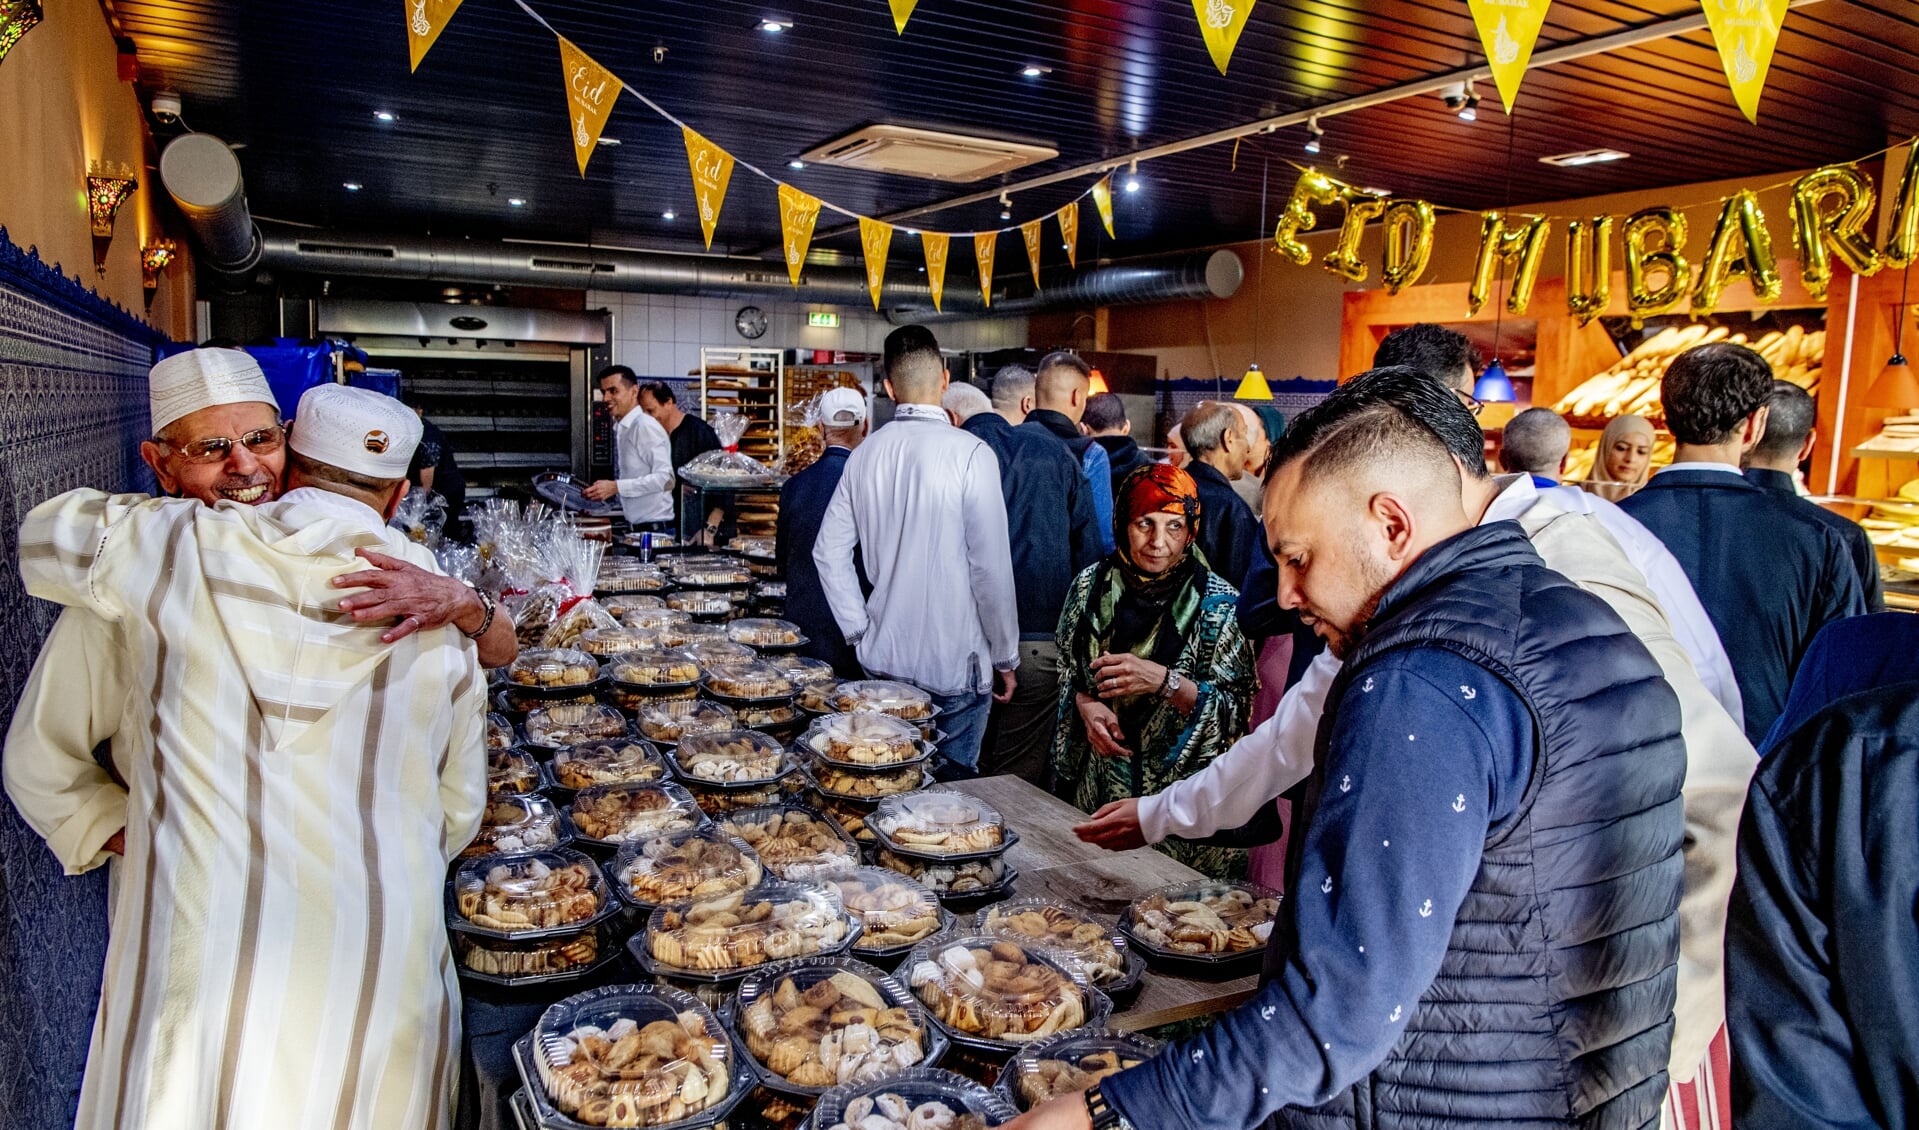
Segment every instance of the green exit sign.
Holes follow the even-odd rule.
[[[837,313],[829,312],[808,312],[808,326],[822,328],[838,328],[840,324],[840,318]]]

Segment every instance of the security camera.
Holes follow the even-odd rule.
[[[153,94],[150,105],[155,118],[162,124],[171,125],[179,121],[182,113],[182,104],[180,96],[176,93],[164,91]]]
[[[668,48],[661,45],[653,47],[652,58],[656,65],[663,65],[665,61]]]

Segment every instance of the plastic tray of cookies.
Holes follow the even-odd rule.
[[[936,935],[914,948],[901,967],[913,992],[955,1043],[984,1050],[1009,1051],[1060,1032],[1103,1024],[1110,1013],[1110,1000],[1090,985],[1076,963],[1047,948],[995,935]]]
[[[702,684],[705,693],[715,698],[730,702],[747,703],[790,702],[796,691],[793,682],[776,667],[761,660],[751,658],[728,661],[709,661],[707,674]]]
[[[692,700],[698,698],[697,687],[657,689],[643,689],[611,685],[604,696],[606,702],[630,716],[636,718],[640,712],[651,706],[667,702]]]
[[[546,705],[529,711],[523,726],[528,746],[550,751],[563,747],[618,740],[628,736],[629,728],[626,719],[617,709],[603,703],[566,702]]]
[[[556,695],[542,696],[528,693],[522,688],[506,686],[494,696],[494,709],[509,721],[522,724],[531,711],[547,708],[557,704],[595,705],[604,702],[603,696],[597,692],[606,688],[603,683],[581,694],[561,696]]]
[[[688,779],[681,783],[707,816],[716,820],[727,813],[744,809],[799,800],[807,784],[806,778],[800,774],[793,774],[768,784],[742,787],[710,786]]]
[[[652,985],[619,985],[590,990],[562,1000],[546,1009],[533,1031],[514,1044],[514,1056],[527,1089],[535,1122],[546,1130],[584,1130],[601,1127],[687,1128],[710,1125],[733,1109],[758,1082],[758,1072],[748,1064],[712,1010],[686,992]]]
[[[852,872],[860,867],[860,849],[832,817],[798,803],[783,803],[736,810],[714,818],[720,827],[752,847],[767,870],[785,880],[815,880]]]
[[[1066,953],[1077,960],[1090,983],[1116,1000],[1129,996],[1137,989],[1147,967],[1143,958],[1131,949],[1112,923],[1099,920],[1082,909],[1051,898],[1030,897],[1009,900],[982,908],[976,914],[972,928],[979,934],[1000,934],[1042,944]]]
[[[915,879],[939,896],[944,905],[974,904],[1009,895],[1018,876],[1017,870],[1006,865],[1003,856],[997,855],[970,860],[932,859],[899,855],[881,846],[874,851],[875,862],[880,866]]]
[[[846,957],[800,959],[756,970],[741,981],[731,1019],[736,1036],[760,1066],[763,1085],[776,1091],[815,1096],[841,1084],[878,1080],[924,1064],[934,1064],[946,1049],[946,1037],[929,1021],[922,1006],[898,980],[867,963]]]
[[[485,745],[488,750],[498,750],[508,748],[515,744],[518,738],[514,725],[503,715],[497,712],[488,712],[485,721]]]
[[[863,933],[852,949],[857,956],[883,959],[901,955],[926,938],[949,928],[953,916],[941,906],[935,893],[916,881],[882,867],[868,866],[830,880],[840,894],[843,906],[862,923]]]
[[[487,791],[490,796],[529,794],[537,790],[542,783],[538,762],[530,752],[517,746],[489,751],[487,755]]]
[[[726,625],[728,638],[735,642],[766,652],[790,651],[807,644],[808,638],[796,623],[783,619],[750,617],[732,621]]]
[[[941,1130],[982,1130],[1012,1120],[1018,1113],[1003,1097],[979,1083],[952,1071],[934,1067],[921,1067],[877,1081],[844,1085],[824,1093],[817,1104],[811,1123],[813,1130],[920,1130],[931,1127]]]
[[[612,656],[604,666],[616,689],[633,689],[647,692],[694,687],[704,672],[697,660],[683,649],[653,646],[634,649]]]
[[[964,793],[930,789],[887,796],[880,800],[869,821],[881,846],[897,855],[956,860],[984,858],[1000,854],[1019,840],[1017,833],[1006,827],[1003,816],[988,803]]]
[[[940,713],[929,693],[909,684],[892,680],[855,680],[840,684],[833,703],[839,712],[880,713],[918,724],[936,717]]]
[[[610,595],[600,598],[600,604],[609,614],[622,621],[623,626],[631,628],[635,626],[625,623],[625,618],[632,613],[643,611],[664,610],[666,606],[663,598],[655,593],[633,593],[629,594]]]
[[[665,629],[687,623],[690,619],[685,613],[667,608],[663,599],[657,607],[631,609],[620,616],[622,625],[628,628],[654,633],[656,637]],[[664,646],[678,646],[668,644]]]
[[[795,772],[798,767],[786,749],[769,735],[748,728],[686,735],[670,754],[674,775],[683,782],[697,782],[709,788],[725,787],[738,788],[769,785]]]
[[[641,735],[661,745],[676,745],[687,735],[740,729],[736,714],[728,706],[704,700],[695,699],[658,702],[651,704],[637,712],[637,725]]]
[[[509,940],[524,940],[575,932],[615,912],[619,908],[597,865],[583,853],[568,849],[510,855],[494,854],[462,861],[447,882],[447,924],[450,930]]]
[[[865,713],[839,713],[825,715],[814,720],[800,739],[802,746],[819,759],[828,763],[855,768],[904,765],[926,760],[932,753],[924,744],[919,730],[911,724],[885,715]]]
[[[1278,892],[1250,882],[1203,880],[1154,889],[1135,900],[1120,914],[1118,929],[1153,965],[1207,971],[1257,965],[1274,925],[1282,897]]]
[[[922,763],[867,769],[854,769],[815,759],[808,771],[814,786],[821,794],[835,798],[876,804],[885,797],[918,791],[931,785],[932,779]]]
[[[604,663],[612,657],[622,653],[657,646],[657,637],[648,631],[623,626],[591,629],[581,634],[576,644],[577,649],[592,655]]]
[[[624,738],[615,740],[563,747],[556,750],[546,768],[549,788],[571,794],[594,785],[644,783],[660,780],[666,776],[666,766],[657,749],[644,740]]]
[[[1139,1034],[1102,1028],[1088,1028],[1064,1033],[1021,1047],[1002,1071],[996,1090],[1023,1112],[1061,1095],[1076,1094],[1107,1077],[1150,1060],[1161,1051],[1161,1042]]]
[[[603,919],[580,930],[546,937],[508,940],[459,931],[451,932],[451,945],[457,972],[464,978],[507,987],[515,987],[579,980],[619,958],[621,945],[615,920]]]
[[[787,675],[796,687],[802,688],[816,685],[837,683],[837,677],[830,663],[813,657],[789,652],[774,652],[765,656],[766,661]]]
[[[753,588],[753,595],[756,601],[763,603],[772,603],[783,604],[787,599],[787,582],[775,580],[763,580],[756,583]]]
[[[609,557],[605,561],[595,584],[595,593],[608,595],[660,593],[670,588],[672,583],[664,570],[658,566],[641,563],[625,564],[633,559]]]
[[[681,611],[698,620],[713,621],[730,617],[736,609],[736,602],[728,593],[718,590],[687,589],[678,591],[667,597],[668,609]]]
[[[695,635],[689,638],[682,648],[687,654],[691,655],[705,667],[712,668],[727,664],[739,664],[757,659],[757,653],[745,645],[734,642],[719,634],[709,635]]]
[[[629,941],[628,949],[647,973],[689,980],[732,981],[767,963],[802,957],[838,955],[857,939],[861,927],[841,906],[837,890],[819,883],[768,881],[751,890],[657,907],[649,916],[646,929]]]
[[[777,540],[773,537],[741,535],[732,539],[728,548],[749,560],[774,560],[776,555]]]
[[[600,679],[600,667],[597,657],[577,648],[535,648],[522,651],[507,668],[507,681],[515,689],[532,697],[572,696],[591,691]]]
[[[558,810],[552,801],[543,795],[533,794],[497,794],[489,797],[482,815],[481,825],[474,839],[459,853],[463,859],[490,854],[511,854],[549,850],[562,846],[564,836]]]
[[[808,722],[806,715],[788,699],[758,703],[736,703],[735,708],[742,726],[782,737],[790,737]]]
[[[754,579],[745,562],[736,557],[720,555],[681,556],[672,563],[671,571],[675,582],[683,589],[728,589],[749,586]]]
[[[875,845],[877,841],[872,831],[865,823],[876,802],[849,799],[828,794],[813,789],[806,798],[807,803],[835,820],[840,826],[843,832],[864,847]]]
[[[704,816],[691,795],[672,781],[662,781],[648,784],[600,785],[580,791],[564,813],[580,841],[606,847],[615,847],[627,841],[697,827],[704,821]]]
[[[709,826],[654,836],[622,844],[607,870],[615,890],[628,905],[648,910],[664,904],[738,892],[757,886],[765,876],[762,866],[750,847],[727,833]]]

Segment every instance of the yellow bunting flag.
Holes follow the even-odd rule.
[[[950,236],[945,233],[922,233],[921,238],[926,265],[927,279],[936,312],[942,309],[943,286],[949,254]]]
[[[587,166],[623,85],[622,81],[562,36],[558,38],[568,96],[572,138],[580,175],[584,177]]]
[[[1036,291],[1039,286],[1041,260],[1042,220],[1034,220],[1019,226],[1028,255]]]
[[[914,11],[919,0],[889,0],[897,34],[903,34],[903,30]]]
[[[683,126],[683,135],[694,186],[697,207],[707,250],[711,249],[713,236],[735,161],[731,155],[690,128]]]
[[[1790,0],[1701,0],[1723,66],[1736,102],[1749,121],[1756,124],[1758,106],[1776,43]]]
[[[1056,214],[1064,242],[1070,265],[1076,268],[1077,258],[1078,216],[1079,209],[1078,201],[1063,206]]]
[[[973,238],[983,299],[986,306],[990,308],[998,231],[976,233]]]
[[[405,7],[411,70],[416,70],[460,5],[463,0],[403,0]]]
[[[1110,174],[1092,186],[1091,195],[1108,238],[1116,238],[1112,215],[1111,180]]]
[[[784,254],[793,286],[798,287],[807,253],[821,207],[821,200],[782,182],[778,187]]]
[[[1469,6],[1505,109],[1510,114],[1551,0],[1469,0]]]
[[[868,287],[876,310],[880,309],[880,298],[886,262],[894,229],[892,225],[865,217],[859,217],[860,233]]]
[[[1192,0],[1204,42],[1215,64],[1222,76],[1227,72],[1228,64],[1254,5],[1254,0]]]

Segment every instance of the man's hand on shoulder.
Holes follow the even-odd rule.
[[[394,619],[400,622],[381,636],[384,642],[393,643],[416,631],[450,624],[468,637],[481,630],[488,620],[486,604],[477,592],[463,582],[421,568],[403,560],[363,548],[356,553],[375,568],[337,576],[331,582],[334,587],[370,590],[343,598],[338,606],[358,623]],[[513,659],[511,650],[503,654],[494,637],[500,633],[490,629],[480,640],[481,664],[495,667]],[[495,628],[503,621],[494,617]]]

